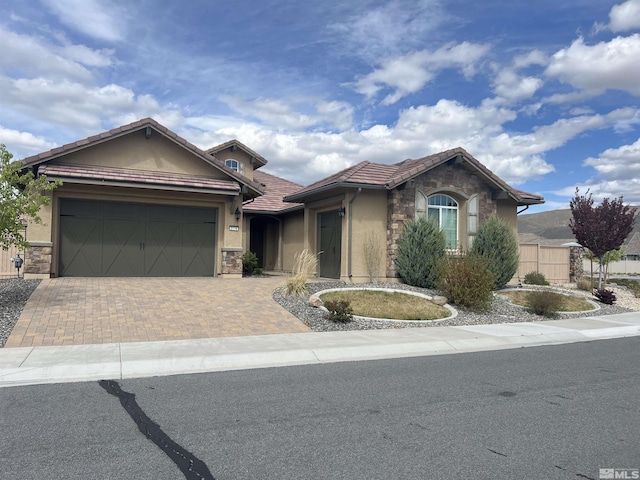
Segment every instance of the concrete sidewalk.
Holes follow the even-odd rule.
[[[640,311],[625,314],[524,323],[341,332],[320,332],[147,342],[60,346],[25,347],[0,349],[0,386],[7,386],[145,377],[296,365],[459,353],[569,343],[640,335]]]

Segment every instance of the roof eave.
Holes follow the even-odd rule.
[[[48,180],[59,180],[67,184],[98,185],[103,186],[136,188],[156,190],[190,192],[235,196],[240,193],[240,188],[231,189],[227,189],[204,187],[200,187],[182,186],[158,183],[133,182],[98,179],[90,179],[66,176],[62,175],[45,175]]]
[[[243,210],[247,213],[253,214],[276,215],[280,215],[290,213],[304,209],[304,204],[294,206],[276,210],[256,209],[251,209],[248,205],[244,206]]]
[[[374,190],[384,190],[389,189],[387,185],[370,184],[364,183],[338,182],[322,186],[299,194],[295,193],[287,196],[283,198],[284,201],[289,202],[303,203],[305,198],[338,188],[360,188]]]

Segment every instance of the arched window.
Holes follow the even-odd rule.
[[[229,167],[237,172],[239,171],[239,164],[237,160],[233,159],[228,159],[226,160],[225,161],[225,165]]]
[[[450,196],[443,194],[436,194],[426,197],[423,193],[418,191],[416,202],[416,216],[425,216],[436,221],[445,235],[447,249],[456,250],[458,245],[458,203]]]

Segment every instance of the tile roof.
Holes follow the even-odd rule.
[[[205,153],[210,155],[214,155],[219,152],[231,147],[236,147],[240,149],[245,151],[248,155],[252,157],[256,160],[256,164],[255,168],[258,168],[268,163],[266,159],[236,139],[233,139],[229,141],[219,145],[213,147],[206,150]]]
[[[365,161],[325,178],[294,193],[285,197],[285,201],[302,201],[310,195],[334,188],[343,187],[383,188],[393,189],[417,176],[450,160],[458,158],[484,176],[486,181],[492,184],[500,190],[507,192],[520,205],[538,204],[544,202],[543,197],[512,188],[462,148],[458,147],[453,149],[416,159],[408,159],[394,165],[378,164]]]
[[[304,204],[283,201],[283,197],[293,193],[301,189],[301,185],[261,171],[254,171],[254,180],[262,185],[265,194],[246,204],[243,209],[247,212],[264,213],[281,213],[288,210],[292,210],[302,208]]]
[[[148,185],[182,187],[205,190],[228,191],[235,194],[240,193],[240,184],[234,181],[210,178],[200,176],[144,171],[96,166],[64,165],[44,164],[39,168],[39,172],[52,179],[77,179],[95,181],[130,183],[134,185]]]
[[[260,185],[228,167],[223,162],[212,155],[205,152],[151,118],[145,118],[130,124],[115,128],[87,138],[61,146],[39,154],[26,158],[22,160],[25,166],[32,166],[42,164],[62,155],[76,151],[101,143],[110,139],[115,138],[149,127],[191,152],[198,157],[222,171],[242,185],[245,185],[254,191],[252,196],[263,194]]]
[[[634,232],[623,247],[626,255],[640,255],[640,232]]]

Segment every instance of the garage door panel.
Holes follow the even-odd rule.
[[[182,271],[184,275],[191,276],[198,276],[205,275],[204,272],[213,270],[215,259],[215,250],[213,246],[209,241],[215,234],[215,225],[206,223],[186,224],[184,228],[183,245]]]
[[[142,271],[141,253],[142,245],[140,238],[141,219],[113,219],[105,218],[104,222],[102,256],[102,271],[104,276],[136,276],[141,275]]]
[[[180,270],[182,244],[181,227],[179,223],[171,222],[149,221],[147,224],[144,251],[144,261],[145,275],[154,276],[181,276],[181,268]]]
[[[60,228],[61,233],[60,266],[67,276],[84,276],[88,275],[95,276],[99,275],[101,271],[101,257],[100,250],[102,231],[102,222],[97,218],[82,218],[68,214],[61,217]]]
[[[60,209],[60,276],[213,276],[215,271],[215,252],[217,209],[199,208],[62,199]]]
[[[103,203],[98,203],[102,209],[104,218],[112,219],[131,220],[139,220],[144,214],[144,205],[140,204],[108,202],[105,202]]]

